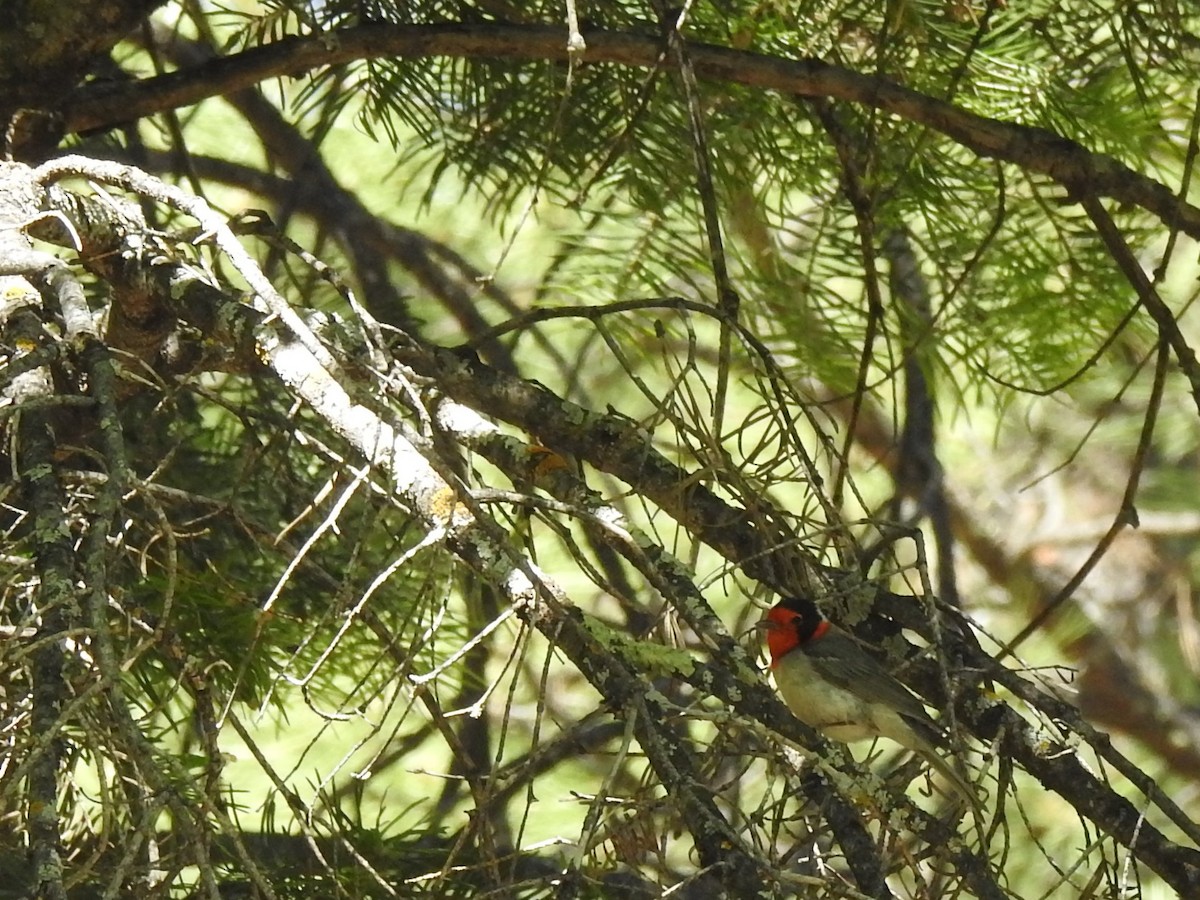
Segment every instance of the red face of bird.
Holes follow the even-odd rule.
[[[800,646],[820,639],[828,631],[830,624],[819,611],[814,603],[806,598],[785,598],[767,612],[760,625],[765,631],[767,645],[771,658],[771,667],[775,668],[785,655]]]

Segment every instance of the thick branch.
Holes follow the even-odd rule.
[[[2,396],[5,405],[30,406],[20,412],[10,459],[22,501],[32,523],[30,538],[38,579],[32,598],[40,622],[39,639],[32,651],[32,701],[29,724],[33,742],[23,750],[29,757],[27,830],[38,898],[65,900],[58,785],[63,745],[57,733],[70,691],[64,672],[67,660],[61,637],[80,619],[75,586],[75,556],[65,494],[55,466],[55,438],[49,411],[31,406],[55,397],[54,379],[49,366],[28,369],[10,380]],[[5,346],[18,348],[17,359],[31,352],[48,359],[53,356],[45,351],[54,341],[39,315],[43,299],[25,278],[6,273],[0,277],[0,328]],[[37,197],[24,166],[0,163],[0,220],[10,223],[29,219],[37,209]],[[21,231],[8,223],[0,229],[0,268],[18,274],[31,257],[41,258]],[[37,274],[32,265],[25,273]]]
[[[996,158],[1049,177],[1073,190],[1085,184],[1092,193],[1144,208],[1170,226],[1200,239],[1200,208],[1184,203],[1166,186],[1135,171],[1110,156],[1090,152],[1077,143],[1045,129],[1000,121],[970,112],[877,76],[866,75],[813,58],[790,60],[700,43],[688,45],[695,74],[703,78],[807,97],[826,97],[870,106],[941,133],[983,157]],[[421,26],[366,25],[307,37],[293,37],[162,76],[135,82],[84,85],[62,109],[68,133],[101,129],[252,86],[264,80],[367,59],[433,57],[567,61],[569,52],[562,27],[488,24],[449,24]],[[646,34],[587,30],[584,61],[650,68],[660,64],[664,48],[656,26],[648,26]]]

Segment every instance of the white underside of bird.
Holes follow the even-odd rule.
[[[796,717],[831,739],[848,743],[884,736],[912,750],[914,741],[924,743],[899,713],[879,703],[871,703],[851,692],[829,682],[802,650],[797,649],[783,658],[773,672],[780,695]],[[821,685],[819,692],[814,690],[814,685]]]

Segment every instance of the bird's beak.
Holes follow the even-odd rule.
[[[769,620],[763,619],[754,624],[750,625],[746,630],[742,632],[740,636],[752,635],[756,639],[761,639],[763,635],[774,627],[774,623],[770,622]]]

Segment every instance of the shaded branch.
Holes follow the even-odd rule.
[[[1046,129],[1010,123],[972,113],[877,76],[866,75],[813,58],[789,60],[699,43],[688,43],[689,57],[697,77],[808,97],[823,97],[863,104],[935,130],[981,156],[999,159],[1051,178],[1072,191],[1085,187],[1089,192],[1143,208],[1168,225],[1200,239],[1200,209],[1183,201],[1167,186],[1137,172],[1110,156],[1089,151],[1078,143]],[[80,87],[61,109],[68,133],[102,129],[246,88],[270,78],[299,75],[318,68],[368,59],[433,57],[568,61],[570,53],[561,27],[488,24],[461,24],[397,26],[372,24],[304,37],[291,37],[187,69],[144,80],[118,84],[90,84]],[[658,67],[664,49],[656,26],[647,25],[647,34],[585,30],[585,63],[613,63],[644,68]]]

